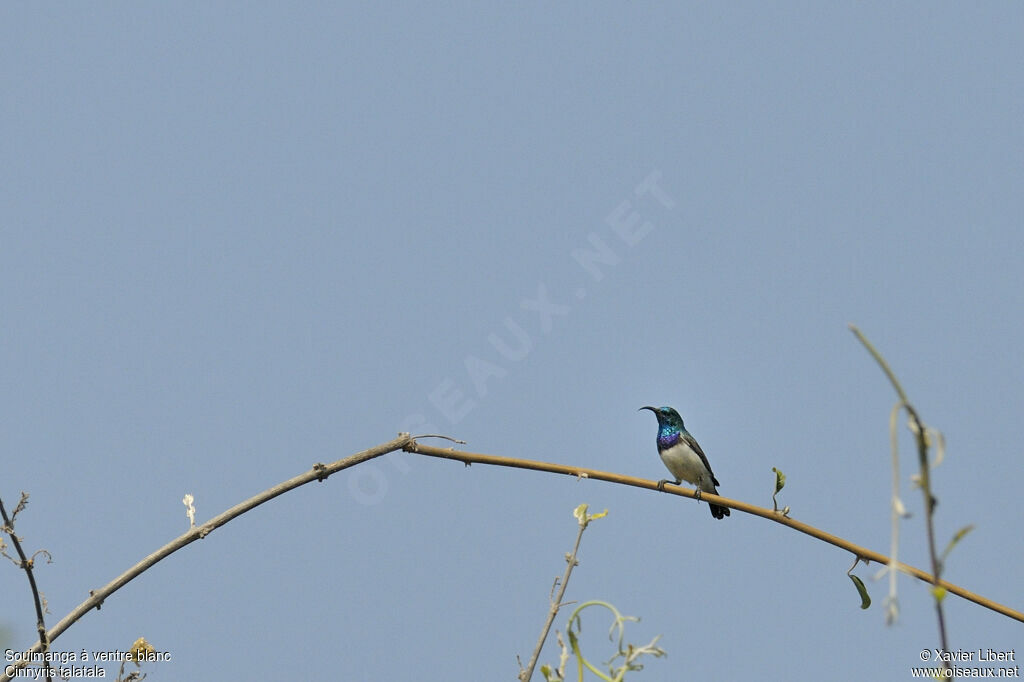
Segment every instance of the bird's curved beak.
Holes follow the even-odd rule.
[[[645,406],[640,408],[639,407],[638,411],[647,410],[657,413],[657,408],[650,406]]]

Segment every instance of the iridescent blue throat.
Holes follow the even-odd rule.
[[[664,425],[659,430],[657,441],[658,449],[662,450],[670,448],[677,444],[681,438],[681,432],[678,427],[670,425]]]

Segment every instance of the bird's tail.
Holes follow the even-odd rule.
[[[730,509],[727,507],[716,505],[709,502],[709,506],[713,517],[720,520],[730,515]],[[713,485],[708,492],[710,492],[716,495],[718,494],[717,488]],[[717,485],[717,480],[713,482]]]

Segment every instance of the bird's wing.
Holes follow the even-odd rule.
[[[704,466],[707,470],[711,477],[712,482],[714,486],[720,485],[714,475],[709,462],[705,454],[693,436],[684,431],[681,436],[685,441],[700,458]]]

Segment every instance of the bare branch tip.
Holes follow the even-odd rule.
[[[448,436],[440,434],[422,434],[411,437],[413,441],[423,438],[438,438],[447,440],[457,444],[466,444],[466,441],[458,439]]]

